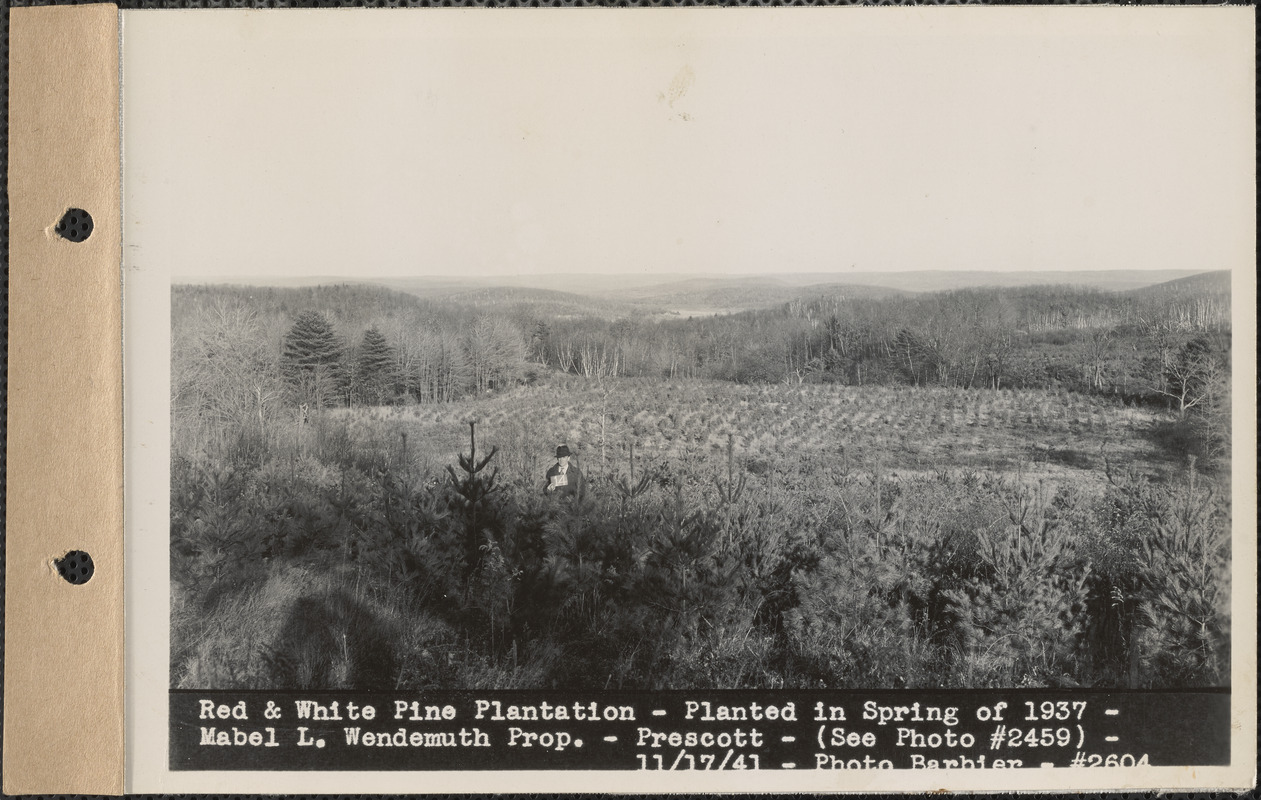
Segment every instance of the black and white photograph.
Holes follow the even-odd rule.
[[[1033,691],[1064,699],[1108,692],[1207,692],[1228,705],[1255,622],[1232,599],[1240,567],[1254,569],[1255,519],[1238,519],[1238,421],[1240,346],[1254,348],[1255,256],[1251,18],[1227,9],[1082,9],[816,10],[494,14],[483,11],[136,13],[124,18],[125,257],[128,327],[129,452],[154,479],[128,488],[149,500],[129,541],[167,582],[128,573],[158,658],[145,658],[145,681],[202,704],[200,744],[226,744],[235,718],[195,692],[419,699],[454,692],[608,695],[736,690],[774,702],[800,692],[915,692]]]
[[[1230,490],[1229,273],[1138,270],[1131,273],[756,274],[745,276],[361,280],[295,285],[181,284],[172,288],[172,686],[178,688],[794,688],[1071,687],[1178,688],[1229,685]]]

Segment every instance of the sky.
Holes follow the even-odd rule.
[[[1057,7],[998,8],[522,10],[125,11],[123,55],[126,260],[130,267],[169,270],[170,276],[474,276],[581,272],[715,274],[939,269],[1042,270],[1251,268],[1255,261],[1255,165],[1253,9]]]

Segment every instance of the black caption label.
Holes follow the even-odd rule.
[[[170,767],[174,770],[562,770],[1007,769],[1229,765],[1230,697],[1226,692],[969,691],[965,692],[737,691],[590,693],[560,692],[432,692],[420,693],[180,691],[170,693]]]

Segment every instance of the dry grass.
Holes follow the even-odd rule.
[[[1115,463],[1134,464],[1154,475],[1176,468],[1148,433],[1169,416],[1149,409],[1130,408],[1098,397],[1033,390],[977,390],[819,385],[742,386],[723,382],[622,379],[598,384],[567,381],[518,389],[502,395],[458,404],[330,412],[335,419],[349,421],[353,439],[367,447],[382,441],[400,443],[407,434],[409,467],[425,474],[453,461],[464,443],[461,429],[466,419],[480,419],[479,431],[485,446],[499,446],[505,455],[499,462],[507,477],[532,481],[549,462],[551,449],[561,441],[578,451],[589,474],[607,473],[624,460],[630,442],[645,459],[695,463],[719,457],[730,433],[737,437],[738,452],[745,461],[797,461],[812,468],[825,467],[868,474],[876,470],[923,474],[947,469],[987,471],[1082,484],[1096,482],[1105,455]]]
[[[230,470],[195,461],[183,447],[173,475],[173,685],[190,688],[513,689],[558,685],[595,688],[1058,685],[1061,679],[1102,686],[1218,685],[1229,616],[1220,606],[1230,530],[1209,477],[1172,468],[1152,431],[1161,416],[1083,396],[1045,392],[739,385],[630,379],[599,384],[562,381],[453,405],[336,410],[278,438],[257,462],[242,460]],[[495,447],[496,492],[479,510],[475,543],[442,468],[467,451],[469,419],[477,419],[478,461]],[[586,501],[560,506],[541,496],[542,477],[560,440],[577,450],[590,481]],[[1209,636],[1174,623],[1190,607]]]
[[[174,684],[181,688],[252,688],[263,686],[290,689],[331,688],[395,688],[399,673],[416,673],[420,665],[400,663],[400,655],[418,653],[455,636],[444,624],[395,600],[376,600],[357,588],[351,575],[320,573],[300,567],[276,567],[260,585],[224,594],[214,608],[202,614],[191,604],[176,603],[172,620],[173,648],[177,660]],[[190,632],[194,638],[178,641]]]

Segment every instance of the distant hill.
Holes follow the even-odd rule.
[[[768,307],[782,303],[797,296],[794,288],[770,277],[730,278],[692,278],[636,288],[625,288],[600,292],[597,296],[616,296],[644,304],[651,304],[680,313],[736,311]]]
[[[553,316],[632,316],[656,313],[662,310],[649,304],[631,303],[556,290],[513,286],[495,286],[472,288],[465,285],[422,287],[400,290],[422,298],[456,303],[481,308],[486,307],[526,309]]]
[[[1232,324],[1231,276],[1229,271],[1223,270],[1203,273],[1169,281],[1125,293],[1134,297],[1146,310],[1145,315],[1150,318],[1166,318],[1203,330],[1229,330]]]
[[[539,276],[542,284],[580,287],[572,291],[529,285],[532,276],[505,276],[505,284],[488,283],[489,279],[460,280],[443,278],[383,279],[372,283],[429,300],[451,302],[477,307],[508,307],[559,316],[593,316],[612,317],[669,314],[710,314],[769,308],[800,298],[809,299],[824,295],[847,297],[884,297],[904,292],[881,287],[826,283],[805,286],[779,280],[777,276],[693,276],[681,280],[674,276],[662,282],[661,276],[568,276]]]
[[[776,277],[785,282],[795,285],[827,283],[882,287],[910,292],[927,292],[988,287],[996,288],[1053,285],[1075,286],[1110,291],[1126,291],[1195,275],[1198,270],[1157,270],[1047,271],[982,271],[918,270],[909,271],[814,273],[788,274]]]
[[[499,288],[536,289],[612,299],[622,302],[719,289],[742,288],[752,291],[799,288],[828,284],[851,286],[870,286],[901,291],[937,291],[968,288],[1016,286],[1066,285],[1106,291],[1127,291],[1203,274],[1204,270],[1071,270],[1055,271],[915,270],[900,274],[895,271],[837,271],[833,273],[698,274],[674,273],[631,273],[608,275],[597,273],[551,273],[532,275],[454,275],[408,276],[404,278],[380,278],[370,275],[346,276],[323,276],[319,278],[248,275],[230,279],[215,279],[213,283],[301,286],[342,283],[377,284],[421,297],[443,297],[463,291]],[[196,279],[184,279],[179,283],[204,283]]]
[[[739,300],[740,294],[727,289],[749,290],[751,299],[758,299],[751,293],[828,285],[855,287],[874,287],[903,292],[929,292],[966,288],[1059,285],[1083,287],[1107,291],[1127,291],[1196,275],[1202,270],[1179,270],[954,271],[942,270],[738,274],[654,273],[603,274],[597,272],[463,277],[449,276],[381,280],[376,282],[413,292],[424,287],[463,285],[474,287],[506,286],[561,291],[628,301],[637,301],[722,289],[729,297]]]
[[[622,317],[662,314],[704,315],[770,308],[799,299],[809,300],[823,296],[877,299],[900,295],[971,288],[1010,288],[1048,286],[1067,286],[1109,292],[1149,292],[1172,295],[1190,292],[1229,296],[1229,273],[1186,270],[1007,271],[908,271],[763,274],[759,275],[635,273],[631,274],[561,273],[530,275],[321,278],[245,277],[231,281],[238,284],[301,287],[339,283],[384,287],[426,300],[476,307],[496,307],[563,317],[581,316]]]
[[[570,292],[522,287],[495,286],[483,288],[462,288],[431,293],[427,292],[415,292],[421,296],[440,296],[444,299],[477,304],[532,303],[575,304],[590,303],[591,297]]]
[[[796,296],[808,299],[824,296],[842,298],[868,298],[875,299],[910,294],[908,290],[898,289],[884,286],[880,286],[830,282],[813,284],[796,289]]]
[[[1132,290],[1132,294],[1139,296],[1183,295],[1191,293],[1213,295],[1229,295],[1231,290],[1231,273],[1227,269],[1218,271],[1204,272]]]
[[[821,296],[830,296],[846,298],[873,298],[904,294],[899,290],[882,287],[827,283],[799,286],[770,277],[693,278],[654,286],[611,291],[602,296],[617,296],[640,303],[658,306],[674,311],[697,312],[728,312],[770,308],[797,299],[814,299]]]
[[[592,273],[549,273],[545,274],[516,274],[481,276],[473,275],[467,276],[445,275],[402,277],[365,277],[358,280],[368,281],[419,296],[429,296],[436,292],[472,291],[477,289],[500,288],[530,289],[559,292],[572,295],[592,295],[611,290],[640,288],[680,280],[679,274],[655,274],[603,275]]]

